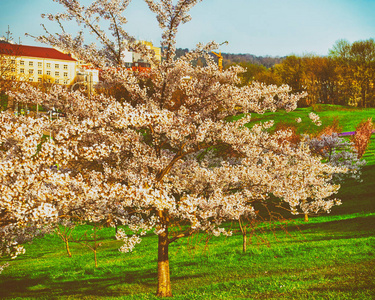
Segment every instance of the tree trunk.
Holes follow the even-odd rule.
[[[72,256],[69,245],[69,241],[67,237],[65,239],[66,250],[69,257],[73,257]]]
[[[170,271],[169,267],[168,248],[169,244],[168,237],[168,228],[166,227],[165,231],[161,234],[159,234],[158,239],[158,281],[157,296],[162,297],[171,297],[172,295],[171,285],[170,278]]]
[[[243,233],[243,253],[246,253],[247,249],[247,237],[246,233],[247,232]]]
[[[238,219],[238,220],[240,228],[243,238],[243,253],[245,253],[247,249],[247,241],[246,230],[246,226],[243,226],[241,218]]]
[[[310,221],[309,220],[308,214],[305,214],[304,217],[304,221],[306,222]]]
[[[94,254],[95,265],[96,269],[98,266],[97,257],[97,253],[96,249],[93,250]]]

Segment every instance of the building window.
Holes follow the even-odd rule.
[[[38,75],[42,75],[42,70],[38,70]]]
[[[64,84],[67,85],[68,84],[68,80],[64,80]]]
[[[47,71],[46,73],[47,75],[51,75],[51,71]]]
[[[29,78],[29,82],[33,82],[33,78]]]
[[[55,76],[59,76],[59,72],[55,72]]]
[[[15,72],[15,68],[11,68],[11,72]]]
[[[50,62],[49,64],[48,62],[46,65],[47,68],[50,68],[51,66]]]
[[[68,69],[68,65],[64,65],[63,67],[64,69]]]
[[[33,61],[29,61],[29,66],[33,66]]]
[[[51,83],[51,79],[46,80],[49,82],[47,83]]]
[[[20,65],[24,65],[24,61],[20,61]]]
[[[42,67],[42,62],[38,62],[38,67]]]
[[[29,74],[33,74],[34,69],[33,71],[33,69],[29,69]]]
[[[24,69],[20,69],[20,73],[24,74]]]
[[[58,69],[59,68],[59,64],[55,64],[55,68]]]
[[[64,72],[64,77],[68,77],[68,73],[66,72]]]
[[[15,64],[15,60],[11,60],[11,64]]]
[[[56,79],[55,82],[57,84],[59,84],[59,79]]]
[[[42,78],[39,77],[38,80],[38,82],[42,82]]]

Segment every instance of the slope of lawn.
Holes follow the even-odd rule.
[[[340,127],[342,132],[350,132],[355,131],[358,124],[362,121],[372,118],[375,123],[375,108],[368,108],[364,109],[340,106],[338,105],[314,105],[316,106],[304,108],[297,108],[296,110],[289,112],[284,111],[270,112],[260,115],[256,114],[252,114],[252,122],[247,125],[249,126],[267,120],[274,120],[276,124],[272,127],[275,128],[277,124],[296,126],[298,133],[303,134],[301,133],[315,134],[322,130],[322,128],[330,125],[336,122]],[[375,132],[371,138],[368,149],[363,157],[369,165],[375,164]],[[319,126],[314,125],[307,115],[311,112],[318,114],[323,125]],[[297,124],[296,120],[297,118],[301,118],[302,122]],[[239,115],[232,118],[235,119],[242,117],[242,115]]]
[[[328,214],[311,217],[309,222],[305,223],[302,216],[290,220],[285,231],[277,227],[273,231],[263,223],[263,230],[255,229],[246,253],[242,253],[242,237],[238,232],[238,224],[233,224],[233,236],[228,238],[199,235],[173,243],[170,247],[171,276],[174,299],[349,299],[375,299],[375,164],[369,164],[363,168],[362,182],[348,180],[343,184],[338,196],[344,204],[335,208]],[[152,233],[148,234],[132,253],[121,254],[118,250],[122,243],[114,240],[114,228],[105,228],[99,231],[101,246],[98,251],[98,268],[95,268],[93,252],[79,244],[71,243],[72,258],[67,256],[63,242],[55,235],[48,235],[25,245],[28,252],[13,261],[0,275],[0,299],[159,299],[155,295],[157,280],[157,237]],[[92,230],[91,226],[81,226],[75,229],[76,237]],[[359,117],[359,121],[367,117]]]
[[[362,120],[366,120],[369,118],[375,119],[375,108],[355,108],[336,105],[316,105],[312,107],[300,108],[290,112],[282,111],[272,112],[268,112],[261,115],[255,114],[251,115],[254,122],[265,119],[271,119],[278,123],[291,124],[298,125],[298,129],[299,133],[312,133],[316,132],[321,128],[314,126],[307,115],[311,112],[318,114],[322,122],[322,127],[330,125],[336,118],[343,132],[354,131],[356,127]],[[297,124],[295,120],[297,118],[301,118],[302,122]]]

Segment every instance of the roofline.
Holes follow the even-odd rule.
[[[78,62],[78,60],[74,58],[69,54],[64,53],[59,50],[55,48],[43,47],[35,46],[23,45],[4,43],[7,47],[3,47],[9,49],[14,52],[12,53],[1,53],[1,55],[19,57],[24,57],[40,59],[47,59],[63,61],[67,61],[67,62],[71,61]],[[23,54],[23,52],[28,52],[28,50],[37,51],[47,51],[45,52],[55,51],[60,55],[64,56],[67,58],[55,57],[46,57],[42,55],[43,54],[37,56],[28,54]],[[1,42],[0,44],[0,49],[1,47]]]
[[[9,55],[7,56],[12,56],[22,58],[31,58],[47,60],[55,60],[60,61],[73,62],[77,63],[78,62],[77,60],[73,58],[70,60],[58,58],[54,58],[40,57],[36,56],[20,55]],[[2,55],[6,55],[8,54],[4,54]]]

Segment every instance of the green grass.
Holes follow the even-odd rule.
[[[356,127],[362,120],[372,118],[375,122],[375,108],[359,109],[361,108],[353,108],[335,105],[319,105],[314,107],[300,108],[290,112],[283,111],[269,112],[261,115],[255,114],[252,115],[252,119],[254,123],[265,119],[270,120],[270,119],[275,121],[275,123],[280,123],[298,125],[298,133],[314,133],[320,130],[321,127],[315,126],[307,116],[311,112],[318,114],[322,122],[322,127],[330,125],[336,117],[343,132],[354,131]],[[301,118],[302,122],[298,124],[295,121],[296,118]],[[237,118],[241,116],[240,114]]]
[[[200,235],[181,240],[171,245],[170,251],[171,276],[174,299],[339,299],[375,299],[375,164],[370,164],[363,169],[363,182],[348,180],[343,184],[338,195],[344,204],[333,208],[332,213],[311,217],[308,223],[303,222],[303,216],[292,219],[286,231],[279,229],[273,231],[267,229],[258,237],[253,237],[246,253],[242,253],[242,237],[237,232],[231,237],[210,238],[206,246],[206,236]],[[99,232],[101,245],[98,252],[99,267],[95,269],[93,253],[79,244],[71,244],[72,258],[67,257],[62,241],[55,235],[48,235],[37,239],[26,245],[27,253],[12,261],[10,266],[0,274],[0,299],[157,299],[155,295],[157,280],[157,237],[153,234],[148,234],[132,253],[122,254],[118,251],[121,243],[113,238],[115,229],[105,228]],[[91,229],[88,225],[76,228],[77,234]],[[270,244],[262,243],[260,238],[268,240]]]
[[[256,114],[252,114],[252,120],[248,125],[249,127],[256,123],[266,120],[274,120],[276,124],[272,127],[275,128],[277,123],[282,123],[286,125],[297,125],[297,133],[303,133],[314,134],[320,131],[323,127],[331,125],[334,121],[336,119],[343,132],[348,132],[355,131],[357,125],[363,120],[370,118],[375,122],[375,108],[368,108],[364,109],[340,106],[338,105],[317,105],[313,107],[299,108],[288,113],[284,111],[270,112],[260,115]],[[369,165],[375,164],[375,134],[373,134],[370,140],[369,146],[363,157]],[[321,120],[322,126],[314,125],[307,115],[311,112],[318,114]],[[295,122],[296,118],[301,118],[302,122],[299,124]],[[233,119],[237,119],[242,117],[242,115],[234,116]]]
[[[291,222],[287,232],[282,230],[266,231],[261,237],[269,240],[270,246],[259,243],[259,239],[253,238],[247,253],[242,253],[241,236],[237,233],[231,237],[210,238],[207,249],[205,236],[198,236],[180,241],[171,245],[170,253],[171,271],[174,299],[375,299],[375,184],[375,166],[368,166],[364,168],[364,180],[361,184],[348,179],[338,195],[343,201],[342,205],[333,209],[331,214],[311,217],[309,223],[304,223],[301,217]],[[27,253],[11,262],[11,266],[0,275],[0,299],[95,299],[158,299],[154,296],[156,288],[157,239],[154,234],[147,235],[141,244],[131,254],[122,254],[118,252],[119,242],[113,239],[114,229],[105,228],[100,233],[100,239],[103,244],[98,253],[99,267],[95,269],[93,254],[81,245],[71,244],[73,258],[67,257],[63,244],[54,234],[46,236],[26,245]],[[89,228],[83,226],[77,229],[81,233]]]

